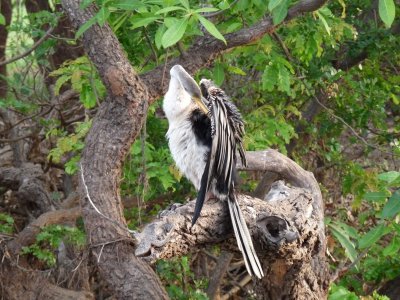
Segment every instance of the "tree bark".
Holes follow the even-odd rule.
[[[117,39],[108,25],[101,27],[94,24],[83,36],[83,44],[86,52],[96,67],[107,89],[108,94],[106,99],[101,105],[85,141],[86,146],[82,156],[81,164],[82,168],[80,186],[82,212],[89,244],[101,275],[115,291],[119,299],[166,299],[167,295],[159,279],[148,265],[134,256],[134,242],[127,229],[123,214],[123,209],[119,191],[122,163],[132,142],[139,132],[147,112],[147,90],[129,63]],[[79,9],[79,1],[73,0],[62,0],[62,6],[73,24],[77,29],[94,15],[94,6],[84,10]]]
[[[122,206],[119,190],[122,163],[132,142],[137,135],[145,118],[148,102],[153,101],[163,93],[167,84],[168,76],[164,77],[162,68],[157,68],[142,77],[148,86],[149,91],[129,64],[115,36],[108,25],[101,27],[94,25],[83,34],[83,44],[86,52],[96,67],[107,89],[108,94],[106,99],[101,105],[85,142],[86,147],[82,155],[80,188],[82,212],[89,243],[101,275],[117,293],[118,298],[163,299],[167,297],[162,285],[149,267],[133,255],[133,240],[127,230],[122,213]],[[191,73],[206,65],[219,54],[234,47],[252,42],[260,38],[274,28],[271,17],[252,27],[227,36],[227,45],[208,37],[198,40],[190,50],[191,59],[183,58],[175,59],[167,65],[167,69],[173,64],[182,63]],[[79,0],[62,0],[62,5],[74,26],[78,29],[95,14],[93,5],[84,11],[79,9]],[[306,11],[315,10],[326,2],[321,0],[302,0],[289,10],[288,20]],[[214,233],[213,240],[221,240],[225,238],[224,231]],[[219,220],[225,222],[225,234],[230,227],[226,225],[226,216],[222,213]],[[302,260],[309,263],[308,256],[304,255]],[[150,239],[145,244],[152,240],[156,246],[161,243]],[[284,238],[290,238],[287,234],[285,230]],[[310,241],[319,240],[318,236]],[[274,223],[267,221],[267,216],[263,222]],[[227,211],[221,208],[220,212]],[[254,215],[254,210],[249,211]]]
[[[12,15],[12,11],[11,0],[5,0],[0,2],[0,11],[3,16],[4,16],[5,20],[5,25],[0,25],[0,61],[6,60],[5,59],[6,45],[7,43],[8,31],[6,27],[10,24]],[[7,81],[0,77],[0,98],[4,98],[6,96],[7,92]],[[0,75],[6,77],[7,74],[6,65],[2,65],[4,66],[0,66]]]
[[[265,274],[264,279],[255,282],[255,289],[258,299],[322,299],[326,298],[329,285],[329,271],[325,256],[326,242],[324,230],[322,197],[318,184],[311,173],[305,171],[293,161],[273,150],[247,152],[248,164],[247,170],[268,171],[276,173],[292,187],[285,186],[281,182],[275,183],[265,200],[239,195],[239,202],[250,231]],[[147,225],[141,233],[135,234],[139,243],[135,253],[149,262],[153,262],[161,258],[169,258],[178,255],[183,255],[202,244],[211,244],[223,242],[232,237],[232,230],[226,203],[218,201],[210,201],[204,204],[201,216],[195,226],[191,227],[191,220],[195,204],[194,200],[185,205],[175,206],[161,213],[159,218]],[[222,245],[231,249],[238,249],[231,246],[236,243],[230,240]],[[244,169],[240,164],[239,168]]]

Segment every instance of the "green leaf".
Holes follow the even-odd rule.
[[[89,109],[94,107],[96,104],[96,98],[94,93],[93,92],[91,87],[87,85],[86,85],[82,87],[82,90],[80,94],[80,99],[85,108]]]
[[[97,19],[96,15],[95,15],[79,28],[75,35],[75,39],[78,39],[81,35],[82,37],[83,33],[87,31],[90,27],[96,23]]]
[[[166,32],[163,34],[162,41],[161,41],[164,48],[167,48],[177,43],[183,36],[186,30],[188,24],[188,20],[189,19],[186,18],[179,20],[172,25],[172,26],[168,28]]]
[[[379,0],[379,15],[386,26],[387,27],[389,28],[392,24],[394,20],[395,16],[395,5],[393,0]]]
[[[324,26],[326,31],[327,31],[328,35],[331,35],[331,29],[326,20],[324,16],[318,11],[316,12],[318,17]]]
[[[84,9],[88,7],[93,1],[94,0],[83,0],[80,4],[80,9]]]
[[[159,10],[155,13],[157,15],[170,12],[172,11],[181,10],[185,10],[184,8],[176,6],[169,6],[171,7],[167,7]]]
[[[79,93],[82,88],[82,81],[81,79],[82,71],[78,69],[74,71],[71,76],[71,80],[72,88]]]
[[[384,207],[382,211],[382,216],[383,218],[387,218],[389,219],[395,217],[400,211],[400,192],[398,191],[392,195]]]
[[[59,94],[60,88],[61,88],[63,84],[67,82],[71,77],[70,75],[62,75],[64,76],[59,77],[56,82],[54,88],[54,93],[57,97]]]
[[[286,1],[285,0],[270,0],[268,4],[268,9],[271,13],[278,5],[283,4],[281,3]]]
[[[200,13],[215,12],[220,10],[218,8],[210,7],[205,7],[197,9],[195,11],[196,13]]]
[[[334,223],[330,223],[329,226],[333,235],[334,235],[339,242],[345,250],[346,254],[352,263],[353,262],[354,262],[357,257],[357,253],[355,249],[354,243],[351,241],[349,236],[344,229],[340,227],[339,224]]]
[[[239,68],[234,66],[228,65],[227,70],[231,73],[239,75],[245,76],[246,74],[243,70]]]
[[[0,13],[0,25],[5,25],[6,23],[6,21],[4,15]]]
[[[286,18],[288,10],[288,1],[284,0],[286,1],[283,1],[271,11],[274,25],[276,25],[280,23]]]
[[[389,195],[388,196],[387,192],[381,191],[379,192],[367,192],[364,196],[363,198],[368,201],[378,202],[382,202],[382,201],[386,200],[386,199]]]
[[[104,25],[108,18],[110,14],[108,8],[103,6],[98,12],[96,15],[96,17],[97,21],[100,26],[104,26]]]
[[[180,0],[180,2],[188,11],[190,9],[189,2],[188,0]]]
[[[166,27],[163,23],[157,30],[155,36],[155,42],[157,49],[161,49],[162,45],[162,37],[166,30]]]
[[[278,75],[278,70],[275,65],[267,65],[262,76],[262,86],[263,90],[272,91],[273,91],[274,88],[277,81]]]
[[[284,65],[279,65],[278,74],[278,81],[277,83],[278,89],[282,91],[287,93],[289,96],[291,92],[290,85],[290,74],[286,67],[282,66]]]
[[[119,0],[117,1],[112,1],[109,6],[125,10],[133,10],[138,9],[145,6],[144,5],[144,4],[139,1],[131,0]]]
[[[226,44],[226,41],[222,34],[220,33],[213,23],[208,20],[200,15],[197,15],[198,19],[208,32],[216,38],[222,41]]]
[[[400,172],[394,171],[390,171],[388,172],[382,173],[377,176],[379,180],[385,181],[386,182],[390,185],[394,184],[400,184]]]
[[[378,241],[385,233],[385,228],[384,224],[379,224],[379,225],[375,227],[372,229],[362,237],[361,238],[359,241],[359,248],[362,249],[369,247]]]
[[[224,69],[223,65],[219,63],[215,63],[213,72],[214,78],[214,82],[219,86],[223,83],[225,75],[224,73]]]
[[[394,237],[391,242],[387,247],[383,249],[382,254],[385,256],[394,256],[398,254],[400,249],[400,241],[398,238]]]
[[[150,16],[146,17],[140,16],[134,16],[136,17],[132,17],[130,20],[133,25],[132,24],[131,29],[135,29],[141,27],[146,26],[155,21],[156,20],[160,19],[160,17],[158,16]]]

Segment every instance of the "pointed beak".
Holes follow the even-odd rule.
[[[208,109],[202,99],[201,89],[194,79],[189,75],[183,67],[179,65],[176,65],[171,68],[170,72],[171,76],[175,77],[178,79],[185,90],[191,97],[192,99],[199,107],[205,114],[208,114]]]

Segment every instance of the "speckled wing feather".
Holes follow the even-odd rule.
[[[235,195],[233,175],[236,163],[236,149],[238,148],[243,166],[247,164],[245,154],[242,143],[242,139],[244,134],[244,125],[239,112],[234,104],[230,102],[224,91],[216,87],[209,81],[202,81],[201,85],[203,96],[207,98],[208,102],[209,115],[213,126],[212,135],[212,144],[203,175],[195,209],[195,213],[192,222],[194,224],[200,214],[206,195],[211,192],[213,195],[222,200],[227,200],[233,227],[238,246],[243,255],[246,267],[249,273],[253,276],[260,278],[264,276],[262,268],[254,248],[250,234],[239,206]]]

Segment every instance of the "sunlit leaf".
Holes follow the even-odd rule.
[[[274,25],[276,25],[280,23],[286,18],[288,11],[288,2],[289,1],[286,0],[282,1],[271,11]]]
[[[284,0],[270,0],[268,4],[268,8],[270,12],[271,11],[273,10],[278,6],[284,2],[286,1]]]
[[[385,228],[384,224],[379,224],[379,225],[373,228],[367,233],[359,240],[359,248],[362,249],[369,247],[378,241],[385,233]]]
[[[390,197],[388,201],[384,207],[382,211],[382,217],[390,219],[397,215],[399,212],[400,214],[400,192],[398,191],[397,191]]]
[[[329,36],[331,33],[331,29],[322,13],[321,13],[318,11],[316,12],[319,19],[322,23],[324,26],[324,27],[328,34]]]
[[[214,78],[214,82],[219,86],[223,83],[225,76],[224,69],[223,65],[219,63],[215,63],[213,71]]]
[[[144,6],[144,5],[141,1],[131,0],[115,0],[117,1],[112,1],[109,5],[110,7],[114,7],[125,10],[133,10],[138,9]]]
[[[129,19],[132,24],[131,29],[135,29],[141,27],[146,26],[155,21],[161,18],[159,17],[161,16],[156,16],[138,17],[136,16]]]
[[[197,9],[195,11],[196,13],[200,13],[215,12],[220,10],[218,8],[210,7],[205,7]]]
[[[0,25],[5,25],[6,23],[6,21],[4,15],[0,13]]]
[[[346,254],[350,260],[350,261],[354,262],[357,257],[357,253],[355,249],[354,243],[350,240],[349,234],[341,227],[340,228],[339,224],[330,223],[329,226],[331,230],[332,233],[340,243],[345,250]]]
[[[159,10],[155,13],[156,15],[166,13],[173,11],[180,10],[184,10],[184,8],[176,6],[170,6]]]
[[[379,15],[384,23],[385,23],[386,27],[390,27],[392,24],[394,20],[395,16],[395,5],[393,0],[379,0],[379,8],[378,6],[379,11]]]
[[[79,28],[75,35],[75,39],[77,39],[81,36],[82,36],[84,32],[86,32],[89,28],[95,24],[97,20],[96,15],[91,18]]]
[[[369,192],[365,193],[364,197],[363,198],[368,201],[379,202],[385,201],[388,196],[389,196],[387,192],[381,191],[379,192]]]
[[[205,18],[199,15],[197,16],[202,25],[203,25],[208,32],[216,38],[222,41],[226,44],[226,41],[222,34],[220,33],[213,23],[208,20]]]
[[[398,254],[400,249],[400,239],[394,237],[388,246],[383,249],[382,254],[385,256],[393,256]]]
[[[172,26],[168,28],[166,32],[164,33],[161,41],[164,48],[167,48],[177,43],[183,36],[185,32],[186,28],[188,24],[188,20],[189,19],[186,18],[179,20],[172,25]]]
[[[190,8],[189,1],[187,0],[180,0],[180,2],[188,11]]]

